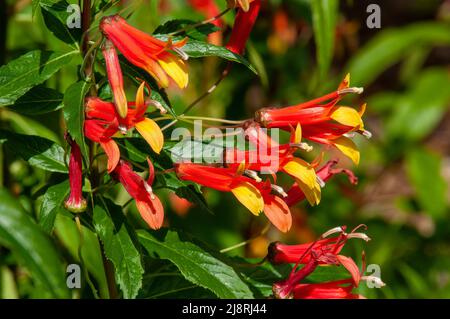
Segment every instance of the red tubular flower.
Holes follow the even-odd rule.
[[[273,225],[283,232],[287,232],[290,228],[292,223],[292,219],[289,208],[282,199],[272,193],[273,187],[268,181],[264,182],[259,182],[242,174],[244,170],[242,165],[238,168],[224,168],[201,165],[189,163],[182,163],[174,165],[178,176],[181,180],[188,180],[210,188],[225,192],[231,192],[241,203],[255,215],[259,215],[262,210]]]
[[[214,0],[189,0],[189,2],[193,8],[204,15],[208,19],[214,18],[220,14],[220,11]],[[208,35],[209,42],[216,45],[220,46],[222,43],[222,32],[218,31]],[[211,23],[220,28],[222,28],[223,24],[221,19],[216,19]]]
[[[337,174],[342,173],[347,175],[351,184],[357,184],[358,179],[353,173],[353,172],[347,169],[338,168],[334,168],[338,161],[339,160],[330,160],[322,167],[316,172],[318,178],[324,182],[326,182],[332,177]],[[294,183],[291,188],[287,192],[287,197],[284,198],[284,200],[289,207],[290,207],[305,199],[305,195],[301,188],[298,187],[297,183]]]
[[[112,92],[113,92],[114,100],[117,112],[121,118],[125,118],[127,114],[127,101],[123,86],[123,78],[116,49],[114,48],[113,44],[110,40],[106,39],[104,44],[102,48],[102,51],[105,61],[108,79]]]
[[[312,243],[308,243],[296,245],[286,245],[279,242],[275,242],[270,245],[268,249],[268,253],[267,257],[269,261],[275,264],[288,263],[294,263],[305,264],[311,259],[313,255],[317,256],[320,254],[323,256],[330,256],[339,254],[342,249],[348,240],[354,238],[359,238],[366,241],[370,240],[368,236],[363,233],[356,232],[357,228],[353,230],[350,234],[345,233],[345,227],[338,227],[333,229],[322,235],[320,239]],[[338,237],[328,238],[324,238],[335,232],[341,233]],[[319,260],[319,264],[324,264],[329,263],[329,260]]]
[[[242,176],[236,169],[214,167],[190,163],[180,163],[175,165],[176,172],[179,178],[183,180],[188,180],[213,189],[224,192],[230,192],[247,208],[255,215],[259,215],[260,212],[263,211],[264,204],[262,196],[256,187],[252,184],[253,180],[245,176]]]
[[[118,116],[113,103],[102,101],[102,99],[90,97],[86,99],[86,108],[85,106],[86,119],[84,125],[84,134],[91,140],[101,145],[108,158],[108,172],[112,172],[119,161],[120,157],[120,151],[116,143],[112,137],[119,132],[123,134],[134,127],[142,136],[156,153],[160,153],[164,142],[164,138],[161,130],[154,120],[145,117],[145,113],[147,109],[144,96],[144,89],[145,83],[143,82],[138,89],[135,102],[129,102],[127,115],[123,119]]]
[[[188,75],[186,66],[184,62],[188,57],[181,49],[185,44],[186,40],[173,44],[171,40],[165,41],[159,40],[129,25],[124,19],[117,15],[105,17],[100,21],[100,28],[103,33],[118,49],[125,57],[129,61],[136,66],[145,70],[158,81],[161,87],[166,87],[170,84],[168,76],[174,80],[180,88],[185,88],[188,83]],[[172,53],[173,50],[180,55],[181,59]]]
[[[269,260],[280,262],[296,263],[287,279],[273,284],[273,291],[276,298],[292,298],[295,294],[295,290],[301,280],[302,280],[310,274],[320,265],[342,265],[350,273],[352,277],[351,281],[355,287],[358,285],[362,275],[359,269],[352,258],[338,254],[349,238],[359,238],[367,241],[369,238],[363,233],[356,233],[357,229],[365,225],[361,225],[353,229],[350,234],[345,233],[345,227],[337,227],[330,230],[322,235],[320,240],[307,244],[292,246],[285,245],[278,243],[270,246],[269,255]],[[338,238],[325,239],[326,237],[339,232]],[[304,263],[304,267],[297,271],[297,266]]]
[[[302,133],[300,125],[297,125],[296,129],[292,131],[291,140],[291,144],[280,145],[271,139],[261,128],[258,123],[249,123],[246,131],[246,135],[249,139],[257,148],[256,150],[242,151],[235,149],[228,149],[225,153],[225,161],[229,166],[234,167],[240,162],[245,161],[247,169],[259,171],[263,169],[274,174],[279,171],[284,172],[293,177],[303,192],[311,205],[315,205],[320,202],[321,190],[319,182],[315,173],[314,166],[301,159],[293,156],[298,147],[308,148],[307,144],[301,143]]]
[[[71,150],[69,162],[69,175],[70,193],[64,204],[66,209],[72,212],[76,213],[80,213],[86,210],[86,200],[83,198],[82,191],[83,178],[82,173],[82,159],[80,149],[77,143],[69,138],[69,142],[71,146]]]
[[[242,54],[245,48],[246,43],[249,37],[251,31],[256,21],[261,5],[261,0],[255,0],[250,3],[248,11],[243,8],[239,8],[237,13],[231,35],[226,48],[233,52],[237,54]]]
[[[275,127],[287,130],[299,124],[302,126],[303,137],[310,140],[323,144],[332,145],[339,149],[342,153],[350,158],[357,164],[359,163],[359,152],[353,141],[346,136],[354,131],[370,137],[370,133],[364,129],[364,125],[361,118],[365,110],[365,103],[359,112],[352,108],[345,106],[336,106],[344,94],[353,93],[362,93],[362,88],[350,88],[349,83],[350,79],[348,74],[336,91],[308,102],[292,106],[277,109],[273,108],[266,108],[258,111],[255,115],[255,120],[264,126],[270,128]]]
[[[120,161],[114,170],[113,175],[124,187],[130,195],[135,199],[137,208],[145,222],[153,229],[158,229],[162,226],[164,218],[164,209],[160,200],[153,192],[151,187],[154,177],[154,171],[152,163],[148,160],[149,170],[149,179],[146,181],[141,178],[138,174],[134,172],[131,165],[124,161]]]

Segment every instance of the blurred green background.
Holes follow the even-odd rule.
[[[259,78],[242,66],[236,65],[214,93],[199,104],[191,114],[238,119],[250,118],[257,109],[268,106],[292,105],[332,91],[347,72],[351,72],[351,86],[362,86],[366,89],[361,96],[344,99],[344,103],[357,107],[366,101],[365,127],[374,134],[371,140],[355,137],[361,152],[361,163],[357,168],[343,157],[339,165],[353,170],[359,178],[358,186],[351,186],[344,176],[336,176],[323,189],[321,205],[312,208],[303,202],[292,209],[294,224],[287,236],[271,228],[261,236],[266,222],[264,218],[253,218],[230,195],[207,190],[206,197],[214,216],[195,206],[187,210],[182,203],[167,192],[165,199],[167,221],[170,226],[183,229],[220,250],[252,238],[249,244],[230,250],[228,254],[257,258],[265,257],[268,243],[278,240],[292,243],[309,242],[328,229],[340,225],[347,225],[351,228],[361,223],[368,225],[368,234],[373,240],[364,245],[368,264],[380,264],[382,280],[388,285],[381,289],[360,288],[368,298],[450,298],[450,214],[449,210],[450,150],[450,1],[424,0],[368,1],[284,0],[266,0],[249,42],[246,56],[259,72]],[[32,19],[31,1],[1,1],[0,65],[5,63],[34,48],[58,50],[65,46],[46,30],[40,12]],[[189,6],[188,1],[173,0],[169,1],[121,1],[119,8],[130,15],[130,23],[150,33],[160,24],[176,18],[202,20],[203,16]],[[5,151],[2,155],[2,183],[21,198],[22,205],[30,210],[34,205],[35,192],[46,180],[46,173],[31,168]],[[177,112],[181,111],[216,80],[226,64],[215,58],[189,60],[190,84],[184,92],[171,88],[168,92]],[[61,142],[63,134],[60,111],[44,116],[37,116],[0,109],[1,126],[12,127],[16,132],[39,135]],[[68,66],[45,84],[62,92],[76,80],[77,69]],[[381,7],[381,28],[369,28],[365,23],[370,14],[365,10],[373,2]],[[225,17],[224,40],[228,37],[234,14],[229,12]],[[356,257],[363,247],[361,243],[353,243],[346,248]],[[3,284],[13,275],[3,266],[1,275]],[[0,264],[11,264],[10,255],[0,255]],[[215,0],[219,7],[225,8],[225,1]],[[118,201],[126,202],[129,198],[124,195]],[[342,157],[332,151],[330,157]],[[130,86],[128,93],[132,96],[134,88]]]

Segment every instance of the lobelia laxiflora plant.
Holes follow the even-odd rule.
[[[323,161],[333,146],[357,165],[361,156],[352,138],[357,133],[370,137],[362,119],[366,106],[362,105],[359,110],[339,104],[345,95],[362,93],[362,88],[350,87],[350,75],[346,76],[335,91],[307,102],[285,107],[260,107],[252,118],[244,120],[220,119],[203,116],[188,116],[188,112],[217,87],[230,73],[232,62],[254,69],[244,57],[246,46],[266,0],[228,0],[226,8],[222,13],[214,1],[192,0],[188,3],[208,20],[196,23],[183,20],[165,24],[152,35],[135,27],[122,14],[106,15],[107,8],[98,8],[86,0],[83,10],[83,33],[73,45],[76,53],[82,52],[83,60],[80,69],[81,79],[68,89],[64,98],[64,110],[68,156],[61,155],[52,161],[54,173],[67,174],[69,188],[63,196],[54,196],[52,187],[45,194],[42,217],[49,230],[53,228],[60,206],[75,214],[76,228],[80,235],[78,260],[96,280],[85,279],[93,296],[100,290],[107,297],[146,297],[147,279],[143,274],[150,269],[167,268],[180,274],[197,286],[205,288],[219,297],[254,298],[252,278],[220,253],[212,254],[197,241],[188,239],[172,227],[173,215],[168,210],[168,198],[176,199],[177,203],[171,203],[180,220],[190,210],[208,206],[203,194],[208,189],[231,194],[245,209],[235,202],[230,203],[237,209],[250,212],[251,221],[266,222],[276,234],[290,232],[295,221],[291,207],[305,200],[311,206],[320,205],[322,198],[322,189],[335,174],[347,175],[351,184],[357,184],[357,178],[349,168],[337,167],[338,157]],[[291,264],[291,269],[284,280],[273,278],[272,294],[263,297],[290,298],[361,298],[355,290],[363,280],[377,280],[364,274],[365,266],[360,269],[353,259],[341,253],[349,239],[369,240],[368,236],[357,231],[359,227],[346,234],[346,227],[337,227],[325,233],[315,242],[291,246],[278,242],[270,245],[268,256],[263,260],[275,264]],[[175,148],[166,134],[178,123],[190,125],[193,119],[225,125],[203,125],[220,129],[236,129],[235,135],[244,135],[247,149],[242,149],[235,145],[220,148],[220,161],[213,164],[191,158],[179,160],[171,153]],[[188,68],[188,58],[200,58],[213,55],[228,60],[219,80],[182,112],[171,106],[172,94],[191,96],[189,84],[197,75]],[[344,267],[349,275],[332,281],[310,283],[307,278],[318,268]],[[81,246],[87,238],[96,240],[90,248],[99,246],[103,273],[98,275],[98,269],[84,261],[86,255]],[[272,133],[279,129],[289,133],[287,141],[277,140]],[[222,17],[229,12],[235,12],[234,22],[229,27]],[[44,144],[45,156],[64,148]],[[315,148],[320,149],[312,160],[307,154]],[[103,279],[107,289],[97,289]],[[146,267],[153,262],[162,262],[156,267]],[[138,213],[134,219],[132,204]],[[84,232],[92,232],[92,236],[83,236]],[[261,266],[249,263],[253,267]]]

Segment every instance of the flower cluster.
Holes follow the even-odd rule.
[[[333,228],[325,233],[317,240],[313,242],[299,245],[287,245],[277,242],[273,243],[269,246],[269,250],[267,258],[272,264],[282,264],[284,263],[295,264],[287,279],[273,284],[273,293],[275,298],[284,299],[288,298],[303,299],[352,299],[365,298],[362,296],[353,292],[353,289],[358,287],[361,281],[365,280],[375,281],[380,286],[385,285],[378,277],[368,276],[364,276],[365,268],[365,262],[363,257],[363,266],[361,271],[352,258],[341,254],[341,251],[349,239],[356,238],[361,239],[367,242],[371,239],[364,233],[356,231],[365,225],[361,225],[353,229],[349,234],[345,232],[346,228],[345,226]],[[308,276],[321,266],[342,266],[349,272],[350,278],[340,279],[326,282],[314,283],[305,283]],[[330,237],[330,236],[338,234],[338,236]],[[299,269],[300,264],[304,266]]]
[[[362,92],[361,88],[350,87],[350,77],[346,76],[336,91],[305,103],[279,108],[263,108],[256,112],[254,118],[244,122],[241,126],[249,142],[256,149],[243,151],[237,148],[224,149],[224,165],[209,165],[186,162],[174,164],[174,169],[179,179],[194,182],[206,187],[231,194],[254,215],[264,213],[273,225],[283,232],[287,232],[291,227],[292,219],[289,207],[305,199],[312,205],[320,204],[321,189],[329,178],[338,173],[346,173],[352,183],[356,183],[356,178],[350,170],[333,168],[338,161],[333,160],[321,166],[321,155],[310,163],[301,158],[299,153],[313,148],[303,140],[334,146],[357,164],[359,160],[359,153],[351,138],[355,133],[371,136],[365,129],[362,119],[366,104],[362,104],[360,111],[338,104],[345,95]],[[107,171],[115,180],[119,181],[133,198],[142,217],[152,229],[157,229],[162,226],[164,219],[163,205],[153,191],[154,167],[149,159],[149,178],[145,180],[133,170],[132,165],[121,158],[120,149],[114,138],[126,134],[135,128],[156,154],[160,153],[164,144],[163,132],[154,120],[146,116],[149,106],[153,106],[164,112],[160,104],[145,96],[152,92],[145,82],[141,82],[134,101],[128,100],[123,87],[123,76],[118,51],[131,64],[146,71],[163,89],[172,82],[182,89],[188,85],[189,79],[186,62],[188,57],[183,48],[189,40],[185,39],[174,43],[170,37],[163,40],[151,36],[131,26],[121,16],[115,15],[102,18],[99,28],[104,37],[102,47],[108,80],[113,96],[113,103],[94,96],[87,97],[85,103],[84,135],[91,141],[100,145],[107,157]],[[242,54],[261,7],[261,0],[229,0],[229,8],[236,8],[237,14],[226,48],[237,54]],[[72,148],[69,168],[71,189],[70,196],[65,205],[73,211],[85,210],[86,203],[82,197],[82,163],[80,151],[77,144],[71,141]],[[218,8],[210,1],[197,1],[192,0],[190,4],[210,17],[219,17]],[[280,145],[265,132],[275,128],[290,132],[290,141]],[[287,192],[277,184],[277,173],[286,174],[292,181],[292,185]],[[266,172],[272,179],[259,177]],[[223,22],[213,20],[218,27]]]

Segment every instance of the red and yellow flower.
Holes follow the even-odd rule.
[[[132,166],[128,163],[122,160],[117,165],[114,170],[112,175],[123,185],[126,190],[135,200],[137,208],[141,216],[148,225],[153,229],[158,229],[162,226],[164,218],[164,209],[162,204],[158,197],[153,192],[151,185],[153,184],[154,176],[154,169],[152,163],[147,159],[149,167],[149,177],[147,181],[133,171]]]
[[[185,45],[187,40],[180,41],[176,43],[172,43],[171,39],[164,41],[155,38],[131,26],[121,16],[115,15],[102,18],[100,28],[103,33],[123,55],[126,59],[136,66],[145,70],[158,82],[160,86],[166,88],[169,84],[169,77],[181,88],[185,88],[188,83],[188,76],[187,67],[184,61],[189,57],[180,49]]]
[[[234,167],[241,161],[245,161],[246,165],[246,169],[260,171],[264,169],[273,173],[280,171],[286,173],[295,179],[297,184],[305,195],[308,201],[312,205],[319,204],[321,195],[320,181],[317,177],[314,168],[316,164],[311,164],[293,155],[299,147],[308,148],[308,146],[301,142],[302,136],[302,129],[298,123],[295,130],[293,130],[291,137],[291,143],[280,145],[268,136],[257,123],[251,123],[245,131],[249,138],[250,142],[256,146],[256,150],[241,151],[237,149],[228,149],[225,153],[225,161],[229,166]]]
[[[235,20],[231,34],[230,38],[226,46],[226,48],[235,53],[240,54],[244,53],[245,46],[248,39],[258,16],[261,5],[261,0],[252,0],[254,1],[242,0],[243,1],[238,0],[239,8]]]
[[[363,89],[349,87],[350,76],[347,75],[336,91],[316,99],[296,105],[280,108],[266,108],[258,111],[255,116],[255,120],[265,127],[270,128],[280,128],[285,130],[289,130],[299,124],[301,125],[304,138],[320,143],[334,146],[358,165],[360,156],[355,143],[347,136],[354,132],[360,133],[366,136],[370,136],[370,133],[364,129],[364,124],[362,120],[366,105],[364,103],[359,111],[347,106],[336,105],[344,95],[351,93],[361,93]]]
[[[117,113],[113,103],[102,101],[101,99],[91,97],[86,99],[86,109],[85,107],[86,118],[84,126],[84,132],[87,138],[101,145],[108,158],[108,172],[112,172],[118,163],[120,158],[120,152],[118,146],[113,138],[117,133],[126,134],[128,130],[135,128],[142,136],[156,153],[160,153],[164,142],[164,138],[161,130],[154,120],[145,117],[147,106],[144,95],[145,82],[143,82],[138,89],[136,96],[136,101],[128,103],[128,110],[125,118],[121,118]]]
[[[244,171],[244,165],[241,165],[237,168],[225,167],[217,167],[202,165],[191,163],[180,163],[175,165],[175,169],[179,179],[191,181],[209,188],[224,192],[231,192],[238,200],[243,205],[253,214],[257,216],[263,211],[270,221],[279,229],[284,232],[288,231],[292,225],[292,220],[289,208],[281,198],[273,194],[274,187],[268,181],[262,182],[243,175]]]

